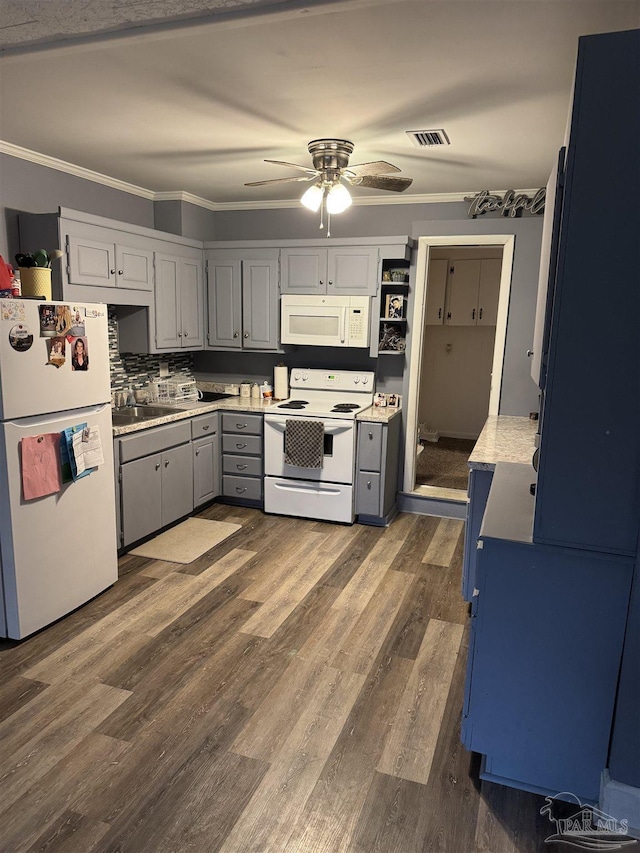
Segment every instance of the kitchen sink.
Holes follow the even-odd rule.
[[[112,410],[112,422],[114,426],[124,426],[155,419],[163,416],[175,414],[181,410],[172,407],[157,405],[145,405],[126,407]]]

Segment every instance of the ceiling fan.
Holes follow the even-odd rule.
[[[314,139],[308,143],[308,150],[312,157],[313,168],[291,163],[273,160],[265,160],[265,162],[296,169],[305,173],[305,176],[279,178],[245,183],[245,186],[260,186],[269,184],[295,182],[314,182],[301,197],[301,204],[313,211],[321,211],[320,229],[324,229],[325,214],[327,219],[327,236],[330,236],[330,214],[341,213],[351,205],[352,199],[346,185],[366,187],[398,192],[406,190],[412,184],[412,179],[395,177],[395,173],[401,172],[399,168],[385,161],[377,161],[349,166],[349,158],[353,151],[355,144],[345,139]]]

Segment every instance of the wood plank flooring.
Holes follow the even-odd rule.
[[[538,816],[544,798],[478,781],[479,760],[461,746],[459,735],[468,635],[468,612],[460,594],[463,522],[402,514],[386,529],[336,525],[266,515],[256,510],[213,504],[200,516],[243,524],[241,530],[187,566],[127,555],[120,559],[120,582],[79,610],[23,642],[0,641],[0,852],[5,853],[310,853],[472,853],[528,853],[543,849],[551,828]]]

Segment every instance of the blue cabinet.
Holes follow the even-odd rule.
[[[475,585],[477,558],[477,542],[493,476],[493,470],[471,468],[469,474],[468,496],[463,561],[462,584],[462,594],[465,601],[471,602]]]
[[[523,789],[553,794],[568,790],[584,800],[597,801],[601,774],[606,765],[634,560],[590,551],[539,545],[532,542],[533,501],[527,488],[534,472],[529,466],[501,463],[497,465],[480,535],[474,603],[462,732],[464,746],[485,756],[482,777]]]

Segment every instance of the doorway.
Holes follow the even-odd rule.
[[[467,461],[488,415],[491,378],[502,261],[502,246],[453,246],[430,249],[424,318],[422,355],[418,396],[418,436],[415,486],[431,486],[466,491],[468,476]]]
[[[415,496],[452,501],[466,502],[467,458],[488,415],[498,415],[500,397],[514,242],[514,235],[485,235],[479,236],[425,237],[419,239],[410,359],[411,369],[407,391],[407,425],[403,490]],[[480,325],[478,297],[483,261],[485,269],[483,286],[495,289],[492,309],[483,308]],[[454,284],[456,273],[450,272],[452,266],[457,268],[458,282]]]

